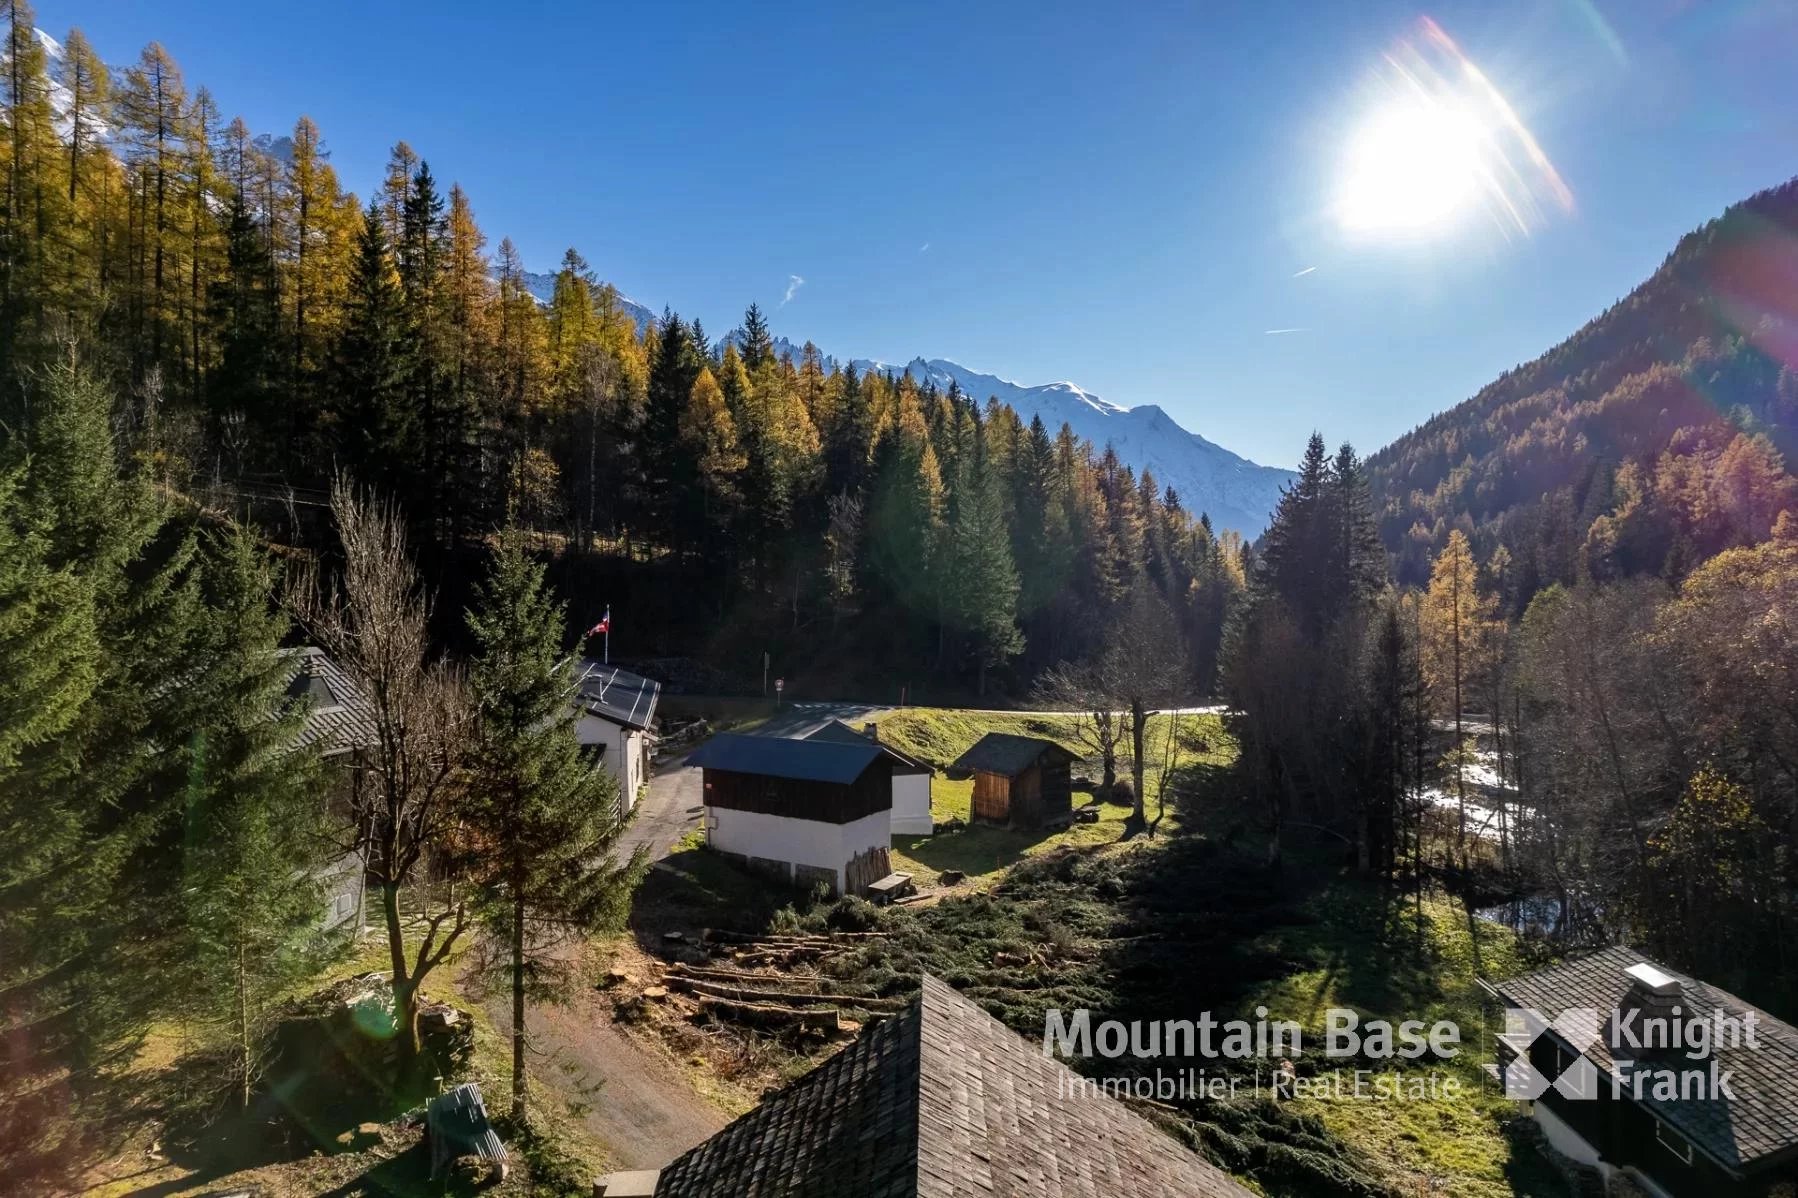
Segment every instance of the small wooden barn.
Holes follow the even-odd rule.
[[[955,761],[950,770],[974,773],[971,820],[1031,830],[1069,823],[1072,817],[1071,765],[1076,756],[1053,740],[994,732],[986,734]]]
[[[703,800],[709,846],[753,868],[805,889],[823,882],[834,894],[858,894],[890,872],[892,768],[897,758],[877,742],[861,740],[856,744],[719,733],[686,759],[703,770]]]

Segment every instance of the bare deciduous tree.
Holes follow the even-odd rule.
[[[471,922],[464,905],[448,897],[424,916],[423,935],[409,953],[400,905],[401,890],[415,885],[430,857],[446,840],[461,781],[463,749],[469,718],[461,677],[450,665],[432,654],[428,634],[429,604],[407,552],[404,519],[395,505],[358,492],[342,475],[333,483],[331,503],[343,552],[341,574],[327,581],[313,565],[297,571],[289,597],[295,617],[310,636],[351,675],[366,706],[362,760],[351,795],[357,847],[380,896],[391,961],[396,1017],[413,1052],[419,1049],[417,1022],[420,989],[429,973],[444,962]]]
[[[1116,697],[1106,686],[1103,671],[1093,664],[1064,662],[1045,673],[1038,682],[1035,693],[1037,700],[1045,707],[1053,710],[1074,712],[1074,739],[1100,761],[1102,773],[1099,795],[1108,799],[1116,782],[1118,749],[1126,733],[1126,725]]]

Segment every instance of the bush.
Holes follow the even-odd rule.
[[[1109,793],[1106,797],[1107,801],[1115,805],[1130,807],[1135,805],[1135,790],[1132,780],[1128,778],[1119,778],[1112,786]]]
[[[874,929],[879,924],[879,913],[873,904],[865,899],[854,896],[843,896],[831,907],[826,917],[826,923],[831,929],[841,931],[862,932]]]

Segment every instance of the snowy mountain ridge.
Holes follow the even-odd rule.
[[[953,361],[918,357],[902,365],[867,358],[845,360],[822,354],[824,369],[850,364],[860,373],[909,374],[919,383],[933,383],[945,391],[952,382],[979,403],[993,397],[1013,408],[1026,423],[1039,415],[1053,435],[1066,423],[1076,435],[1100,449],[1108,445],[1135,471],[1151,470],[1161,486],[1173,488],[1188,511],[1207,514],[1217,530],[1233,529],[1251,540],[1264,530],[1286,484],[1294,477],[1292,471],[1259,465],[1183,428],[1157,405],[1121,406],[1066,380],[1031,386],[971,369]],[[524,278],[533,295],[546,304],[553,292],[555,274],[527,272]],[[620,297],[641,328],[657,317],[648,307]],[[804,347],[778,336],[773,341],[775,353],[800,359]],[[740,328],[722,337],[713,348],[742,343]]]

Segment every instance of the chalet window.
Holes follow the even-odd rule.
[[[1676,1157],[1687,1164],[1693,1160],[1693,1150],[1690,1143],[1664,1124],[1656,1121],[1656,1137],[1658,1142]]]

